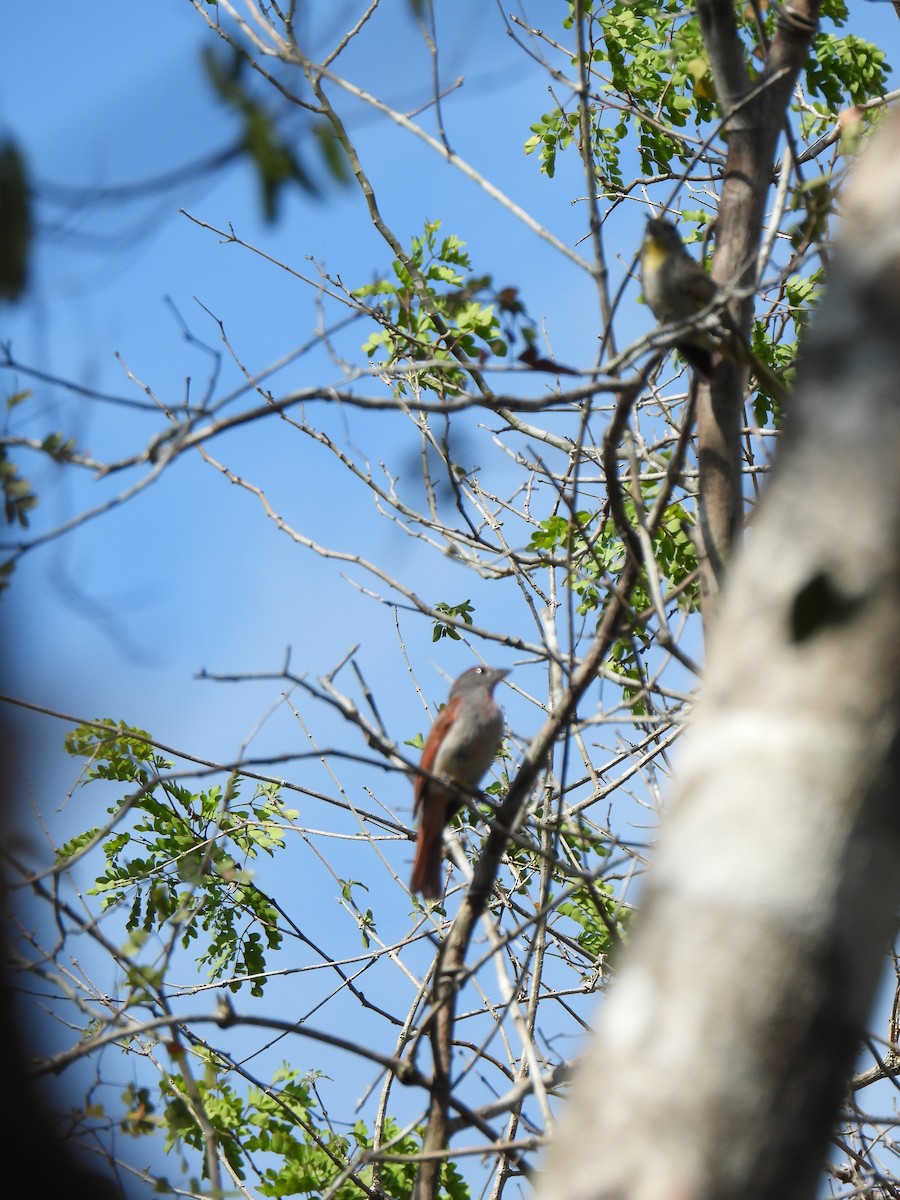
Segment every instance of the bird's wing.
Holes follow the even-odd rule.
[[[432,728],[426,741],[419,766],[422,772],[432,773],[437,755],[444,738],[455,719],[462,698],[457,696],[446,704]],[[414,811],[418,812],[429,779],[425,773],[416,776],[414,787]]]
[[[710,276],[703,268],[698,266],[696,273],[692,272],[689,280],[687,280],[685,289],[691,297],[698,311],[710,305],[718,296],[720,289]]]

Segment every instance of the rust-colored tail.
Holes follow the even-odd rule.
[[[414,893],[419,893],[427,900],[439,900],[443,892],[441,879],[443,818],[442,805],[427,801],[421,805],[420,819],[410,885],[410,890]]]

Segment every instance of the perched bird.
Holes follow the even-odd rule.
[[[444,828],[461,804],[459,790],[474,791],[499,750],[503,733],[503,715],[493,696],[494,686],[509,673],[505,670],[478,666],[465,671],[452,685],[449,699],[432,728],[425,743],[420,764],[422,773],[416,777],[414,788],[415,809],[419,823],[410,889],[433,901],[441,896],[442,835]]]
[[[658,321],[664,324],[688,321],[718,301],[723,301],[718,317],[718,327],[689,330],[675,345],[689,363],[708,378],[712,373],[712,356],[715,352],[749,367],[759,383],[782,405],[787,397],[784,382],[771,368],[756,356],[724,306],[724,293],[703,267],[688,253],[675,226],[663,218],[652,218],[648,220],[640,256],[641,284],[645,300]]]
[[[665,324],[688,320],[713,303],[721,293],[718,286],[700,264],[691,257],[674,225],[665,219],[651,218],[648,222],[641,250],[641,284],[645,300],[659,322]],[[717,342],[710,332],[692,330],[676,346],[688,362],[707,376],[711,373],[711,352],[721,346],[721,337]]]

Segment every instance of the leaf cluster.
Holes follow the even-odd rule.
[[[25,529],[29,528],[29,514],[39,504],[39,498],[30,481],[21,475],[19,468],[9,455],[7,443],[0,439],[0,486],[3,494],[4,512],[7,523]],[[75,452],[75,440],[66,438],[59,431],[51,431],[44,436],[37,449],[55,462],[61,464],[71,461]],[[31,398],[33,394],[29,388],[7,396],[5,406],[8,413]],[[14,566],[14,560],[10,559],[0,565],[0,593],[7,586]],[[0,212],[4,211],[0,201]]]
[[[3,492],[5,517],[8,524],[17,524],[24,529],[29,527],[28,513],[38,505],[38,497],[33,491],[31,483],[20,474],[16,465],[8,456],[5,446],[0,445],[0,484]]]
[[[223,1078],[223,1071],[211,1055],[205,1078],[197,1083],[205,1114],[217,1133],[222,1149],[236,1178],[246,1180],[248,1163],[263,1154],[278,1165],[264,1166],[258,1189],[263,1196],[278,1197],[295,1195],[317,1197],[326,1191],[337,1200],[358,1200],[361,1185],[369,1189],[377,1184],[385,1195],[401,1198],[412,1195],[416,1163],[395,1161],[392,1156],[412,1156],[421,1151],[421,1130],[403,1132],[390,1117],[385,1119],[380,1141],[391,1148],[378,1163],[349,1172],[351,1162],[370,1156],[375,1149],[374,1137],[364,1122],[358,1120],[346,1134],[338,1133],[328,1124],[316,1095],[317,1072],[302,1072],[284,1063],[274,1074],[272,1083],[264,1088],[251,1085],[245,1098]],[[166,1150],[187,1147],[202,1154],[204,1139],[191,1108],[184,1079],[176,1074],[163,1087]],[[453,1165],[449,1163],[443,1178],[444,1194],[452,1200],[468,1200],[469,1190]],[[346,1169],[349,1177],[335,1188],[335,1179]]]
[[[540,522],[527,547],[552,561],[561,555],[569,566],[568,585],[580,597],[579,614],[601,613],[605,599],[624,565],[627,551],[621,536],[612,523],[602,514],[580,511],[573,520],[557,514]],[[699,601],[698,586],[690,580],[697,568],[697,553],[688,531],[695,521],[680,502],[674,501],[669,505],[652,538],[656,562],[661,579],[678,592],[677,603],[684,611],[695,611]],[[649,607],[650,597],[645,573],[632,592],[633,605],[639,612]],[[633,499],[625,498],[624,507],[630,525],[633,529],[638,527],[638,511]],[[642,480],[641,489],[643,501],[651,501],[659,486],[653,481]]]
[[[621,148],[633,145],[644,177],[685,167],[705,154],[703,146],[678,132],[690,127],[708,141],[708,130],[717,117],[717,98],[708,55],[695,12],[672,0],[619,0],[600,9],[589,1],[580,5],[588,20],[590,78],[594,89],[587,107],[590,148],[602,193],[612,196],[625,187]],[[805,85],[808,96],[822,98],[821,124],[831,126],[835,114],[848,104],[861,104],[886,93],[891,69],[881,48],[853,34],[822,30],[814,40],[807,62]],[[531,134],[524,146],[526,154],[537,153],[542,173],[554,176],[558,152],[581,142],[580,118],[576,109],[552,108],[530,126]],[[738,15],[738,29],[745,48],[748,73],[753,77],[763,38],[770,39],[775,31],[776,5],[764,12],[749,4]],[[839,29],[849,18],[844,0],[826,0],[821,15]],[[807,128],[816,116],[807,103],[799,113]],[[566,25],[571,28],[576,18],[572,3]]]
[[[267,952],[279,949],[282,939],[276,908],[255,884],[248,865],[262,853],[270,856],[284,847],[283,827],[298,814],[285,808],[274,785],[258,786],[252,798],[239,805],[239,780],[233,777],[225,790],[219,785],[194,793],[167,775],[173,764],[156,752],[145,731],[110,722],[76,728],[65,740],[68,753],[88,759],[84,782],[101,779],[131,785],[134,789],[107,809],[120,826],[127,813],[130,828],[120,828],[102,843],[105,866],[88,893],[99,896],[102,909],[127,905],[126,927],[137,949],[151,933],[161,934],[167,927],[176,932],[183,948],[198,941],[197,962],[207,967],[210,979],[221,980],[235,993],[249,980],[252,995],[263,995]],[[101,832],[93,828],[69,840],[59,851],[60,864],[84,850]]]
[[[320,198],[322,193],[318,174],[308,167],[296,149],[296,140],[284,136],[280,114],[257,97],[247,84],[248,63],[243,51],[237,44],[219,52],[208,46],[203,49],[201,59],[206,76],[217,95],[240,116],[241,124],[240,148],[254,167],[259,181],[263,214],[268,222],[278,219],[281,197],[288,186],[294,184],[309,196]],[[342,185],[348,183],[351,175],[346,156],[330,125],[321,119],[309,123],[308,128],[326,171],[332,181]]]
[[[377,317],[381,327],[363,346],[364,354],[388,368],[405,362],[414,370],[417,363],[429,363],[429,369],[416,373],[417,383],[442,395],[457,395],[465,386],[465,373],[456,365],[460,357],[476,363],[489,353],[504,358],[508,347],[502,336],[496,304],[483,302],[491,285],[490,277],[471,274],[471,262],[464,243],[452,233],[438,240],[441,221],[426,222],[423,235],[412,239],[408,263],[395,258],[392,267],[393,277],[354,289],[353,295],[358,298],[378,297]],[[428,288],[427,301],[420,294],[416,276],[424,280]],[[395,386],[398,394],[406,394],[407,382],[399,381]]]
[[[434,606],[436,612],[462,621],[467,625],[472,625],[473,606],[468,599],[456,605],[451,605],[445,602],[437,602]],[[461,635],[453,625],[444,623],[439,620],[434,623],[432,634],[433,643],[445,638],[457,641],[461,640]]]
[[[694,153],[677,131],[692,123],[696,128],[711,120],[715,112],[715,98],[708,57],[695,15],[673,0],[660,4],[645,0],[620,0],[595,13],[592,3],[581,6],[591,14],[589,58],[593,91],[588,105],[589,135],[601,185],[614,192],[623,188],[622,147],[633,130],[642,174],[652,174],[688,164]],[[531,127],[532,135],[525,143],[525,153],[538,153],[542,171],[553,177],[557,151],[568,147],[580,137],[578,115],[558,108],[546,113]],[[566,24],[571,26],[575,20],[573,7]]]
[[[555,515],[541,522],[529,541],[528,548],[546,558],[549,565],[561,561],[568,565],[567,584],[579,598],[578,613],[583,616],[595,614],[599,623],[609,594],[615,588],[626,561],[627,552],[622,536],[613,523],[601,514],[582,511],[571,518]],[[674,593],[674,603],[684,612],[696,612],[699,605],[698,559],[696,547],[689,533],[695,520],[680,501],[671,501],[651,538],[655,563],[661,583]],[[610,665],[623,680],[623,694],[637,716],[646,712],[639,698],[643,677],[638,648],[646,650],[652,641],[642,620],[636,620],[630,629],[614,640],[610,650]],[[638,614],[648,614],[653,607],[645,565],[630,592],[631,608]],[[646,512],[658,489],[656,481],[641,480],[642,511]],[[629,497],[624,500],[625,515],[632,529],[638,528],[639,518],[636,503]]]

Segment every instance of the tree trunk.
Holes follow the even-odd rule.
[[[727,154],[716,221],[716,236],[712,275],[725,288],[755,288],[759,247],[778,142],[791,92],[802,70],[818,25],[819,0],[800,0],[781,13],[760,77],[752,78],[747,69],[745,52],[737,27],[735,5],[717,0],[699,0],[697,10],[722,112],[726,114]],[[708,633],[716,626],[722,590],[733,552],[739,547],[743,526],[741,431],[746,373],[737,363],[721,362],[711,383],[700,383],[697,420],[701,546],[700,581],[704,626]],[[749,336],[753,315],[752,295],[731,303],[731,319]]]

